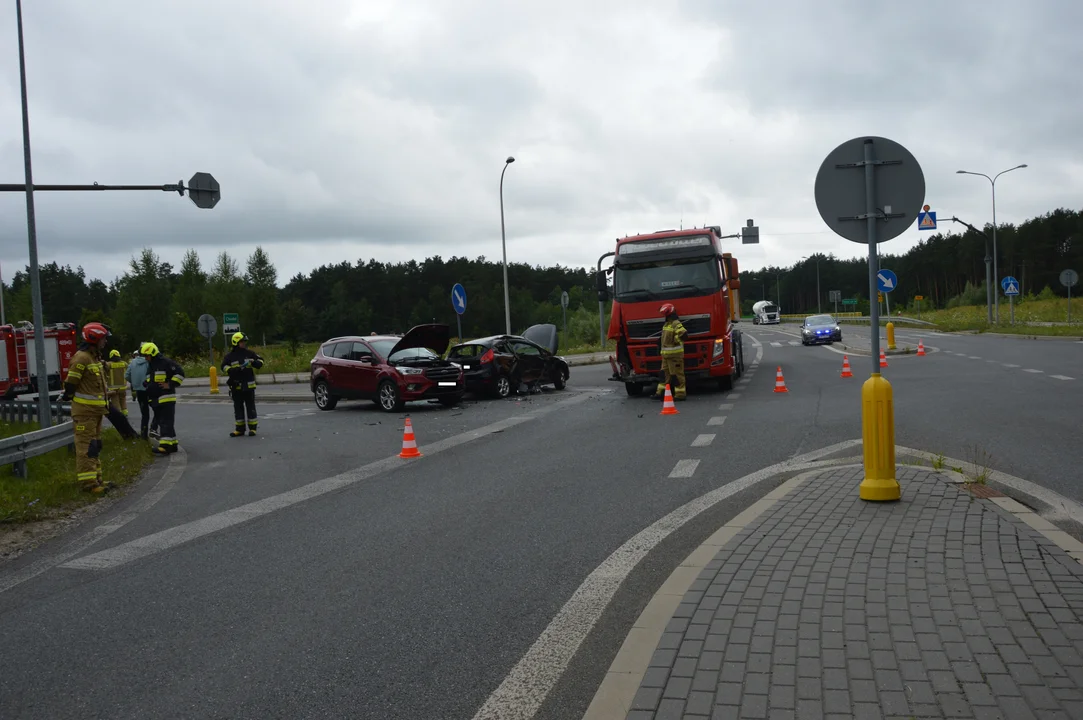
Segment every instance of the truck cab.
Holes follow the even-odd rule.
[[[772,302],[764,300],[757,302],[753,306],[753,325],[779,324],[781,319],[781,314],[779,306]]]
[[[711,226],[689,230],[668,230],[618,239],[612,269],[612,305],[608,338],[617,342],[617,353],[609,359],[614,372],[611,380],[623,382],[629,395],[641,395],[645,387],[657,385],[661,369],[660,341],[664,321],[659,308],[666,303],[674,304],[687,332],[685,340],[685,375],[690,380],[713,379],[723,389],[731,388],[734,379],[743,372],[743,351],[741,333],[736,327],[739,320],[739,278],[736,258],[722,251],[720,227]],[[605,273],[599,273],[599,291],[609,293]]]

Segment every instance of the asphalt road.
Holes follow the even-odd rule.
[[[123,514],[154,488],[154,477],[94,525],[127,522],[79,555],[85,568],[54,567],[0,591],[0,718],[274,718],[471,718],[589,574],[630,537],[684,503],[766,466],[840,441],[860,438],[860,391],[870,360],[853,360],[855,378],[840,379],[841,355],[828,348],[791,346],[779,328],[745,328],[762,342],[763,362],[747,385],[727,394],[710,387],[694,390],[676,417],[660,416],[658,401],[627,397],[606,366],[573,368],[570,388],[512,400],[469,402],[454,410],[420,403],[408,409],[424,458],[399,461],[403,416],[383,414],[370,403],[344,403],[334,412],[319,412],[312,403],[262,403],[259,437],[230,438],[230,405],[184,399],[178,407],[177,433],[186,452],[184,472],[158,502],[129,518]],[[1083,343],[943,335],[929,357],[892,357],[884,374],[894,385],[897,443],[958,458],[987,452],[992,466],[1083,501],[1078,461],[1078,409],[1083,393]],[[635,568],[537,716],[573,718],[584,711],[631,623],[672,569],[711,532],[772,486],[765,484],[734,496],[672,535]],[[0,586],[29,567],[45,566],[64,540],[41,548],[0,569]],[[778,365],[791,392],[773,393]]]

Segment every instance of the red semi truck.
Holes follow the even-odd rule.
[[[17,395],[37,392],[37,370],[34,339],[35,333],[33,325],[29,323],[21,323],[17,326],[9,325],[0,326],[0,398],[11,399]],[[61,390],[62,379],[66,374],[71,357],[76,351],[78,338],[75,325],[71,323],[60,323],[44,327],[45,353],[48,383],[51,390]]]
[[[636,396],[657,385],[661,370],[660,341],[664,319],[658,310],[665,303],[673,303],[687,331],[685,342],[685,372],[689,381],[712,379],[723,389],[729,389],[744,370],[743,343],[740,330],[736,326],[740,318],[738,261],[722,249],[722,239],[740,237],[744,243],[758,243],[758,230],[750,219],[739,235],[722,236],[720,226],[683,230],[668,230],[617,239],[616,251],[602,257],[614,256],[613,267],[598,274],[599,298],[610,295],[606,274],[612,273],[612,308],[607,338],[617,341],[617,354],[610,357],[614,381],[623,382],[629,395]]]

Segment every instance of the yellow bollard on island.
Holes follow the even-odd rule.
[[[865,478],[860,485],[859,494],[861,499],[869,501],[897,501],[901,499],[901,489],[896,479],[894,418],[893,405],[893,392],[890,383],[878,373],[874,373],[862,386],[862,422]]]
[[[889,321],[886,325],[886,331],[888,346],[888,350],[896,350],[895,336],[894,331],[894,323]]]
[[[219,385],[217,373],[217,368],[212,365],[209,369],[210,394],[219,394]]]

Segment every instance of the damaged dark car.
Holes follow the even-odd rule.
[[[499,335],[474,340],[455,346],[448,351],[447,360],[462,366],[467,391],[504,399],[518,392],[538,391],[542,386],[551,386],[558,390],[564,389],[570,376],[569,366],[565,359],[557,355],[558,347],[558,332],[554,324],[542,324],[529,327],[521,336]]]

